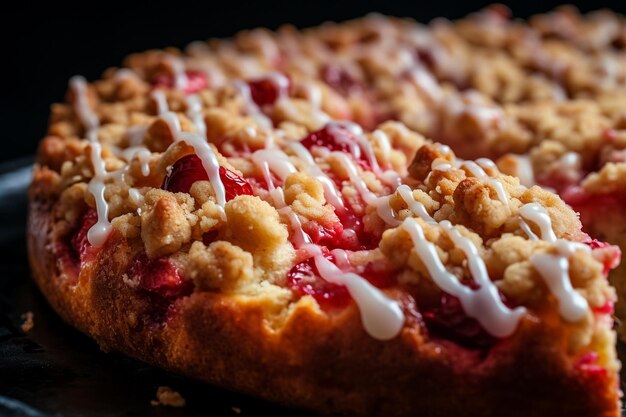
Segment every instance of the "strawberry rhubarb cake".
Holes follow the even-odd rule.
[[[621,244],[626,200],[626,124],[622,103],[626,104],[626,22],[607,11],[583,17],[567,8],[523,22],[509,19],[507,10],[498,5],[454,23],[437,19],[427,27],[410,20],[376,16],[299,31],[292,27],[241,32],[232,39],[193,43],[183,52],[172,49],[135,54],[91,84],[78,75],[70,80],[66,103],[53,105],[48,136],[42,140],[30,190],[29,253],[35,279],[52,306],[68,322],[95,339],[104,350],[117,350],[169,370],[275,402],[328,415],[365,416],[620,416],[620,396],[613,316],[616,294],[606,278],[619,263]]]

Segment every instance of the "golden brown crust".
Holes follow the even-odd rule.
[[[30,193],[29,254],[36,281],[61,317],[98,341],[103,350],[116,350],[185,375],[288,405],[336,415],[617,416],[620,410],[611,311],[616,296],[604,277],[616,263],[618,250],[589,240],[576,213],[553,193],[503,174],[491,161],[463,162],[448,148],[424,138],[420,132],[450,143],[464,156],[501,156],[509,152],[528,152],[524,157],[505,155],[499,162],[503,172],[517,173],[525,157],[533,178],[570,185],[598,161],[606,167],[581,184],[590,190],[620,189],[616,178],[623,166],[617,109],[624,98],[591,83],[595,69],[586,67],[553,77],[529,53],[525,32],[517,23],[501,25],[491,10],[454,24],[433,23],[427,39],[446,59],[418,57],[415,73],[406,67],[407,57],[388,45],[387,36],[419,49],[421,29],[407,21],[377,16],[300,32],[284,29],[274,34],[259,30],[240,34],[231,41],[214,41],[177,62],[179,51],[152,51],[128,57],[129,70],[111,71],[94,84],[74,84],[66,105],[54,106],[49,135],[42,143]],[[399,335],[383,343],[365,331],[357,304],[348,299],[346,308],[330,307],[292,282],[290,272],[312,258],[296,239],[298,223],[302,233],[333,233],[346,222],[312,168],[330,176],[340,198],[362,225],[351,230],[360,244],[342,252],[358,274],[376,265],[393,274],[393,284],[381,284],[381,293],[400,304],[406,318]],[[501,339],[487,335],[489,348],[448,337],[427,324],[428,314],[440,314],[445,294],[402,222],[411,218],[446,270],[467,287],[478,282],[469,257],[439,223],[447,220],[459,238],[475,248],[496,290],[507,303],[527,309],[513,335]],[[236,195],[221,202],[213,182],[194,175],[189,189],[165,185],[186,170],[183,159],[199,150],[178,138],[204,131],[220,170],[229,171],[253,191],[232,187]],[[376,160],[311,148],[312,164],[288,146],[317,134],[336,135],[337,124],[327,125],[331,117],[356,121],[367,131],[350,139]],[[558,256],[567,263],[565,282],[587,307],[582,317],[569,320],[559,312],[562,302],[531,258],[536,255]],[[542,55],[551,65],[585,59],[580,50],[594,49],[580,39],[540,42]],[[273,105],[255,105],[236,87],[242,79],[292,85]],[[267,147],[279,152],[287,174],[277,178],[281,198],[269,191],[274,171],[263,171],[251,152]],[[85,236],[97,202],[106,204],[112,231],[100,249]],[[211,84],[189,96],[176,84],[176,64],[209,73]],[[320,79],[328,54],[345,54],[347,86]],[[526,223],[520,209],[534,203],[547,215],[554,237],[546,240],[538,222]],[[401,193],[375,164],[398,172],[409,195]],[[277,60],[280,46],[293,52],[293,59]],[[274,72],[278,62],[291,81]],[[563,88],[574,100],[559,102]],[[370,42],[368,54],[353,55]],[[191,86],[192,72],[183,76]],[[102,197],[93,187],[103,186]],[[478,70],[489,62],[489,71]]]
[[[541,325],[531,318],[524,319],[515,335],[493,350],[486,359],[458,352],[461,348],[430,343],[409,323],[398,338],[386,342],[376,341],[365,333],[354,304],[332,319],[309,305],[300,305],[291,315],[280,332],[271,331],[260,305],[218,293],[197,292],[176,302],[174,315],[163,325],[147,321],[152,305],[122,280],[124,257],[131,253],[125,241],[118,234],[74,285],[58,269],[57,260],[49,249],[50,211],[52,201],[37,195],[36,186],[31,189],[28,242],[30,260],[36,281],[55,310],[67,321],[95,339],[104,350],[117,350],[155,365],[208,382],[295,407],[303,407],[325,414],[341,415],[434,416],[451,415],[482,416],[619,416],[619,394],[617,376],[612,373],[607,374],[606,386],[615,386],[614,390],[597,391],[593,378],[585,379],[577,375],[555,341],[564,336],[559,325]],[[412,300],[408,295],[402,302],[409,322],[421,321]]]

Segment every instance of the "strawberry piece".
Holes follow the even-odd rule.
[[[313,243],[324,246],[330,249],[341,247],[343,228],[342,224],[338,222],[334,223],[330,227],[319,224],[317,221],[311,220],[303,225],[303,229],[310,237]]]
[[[166,258],[150,259],[142,252],[133,259],[129,272],[129,276],[138,279],[139,284],[139,288],[158,295],[164,298],[175,298],[190,293],[191,285],[191,281],[183,281],[178,272],[177,268]]]
[[[332,126],[327,125],[319,130],[311,133],[299,141],[300,143],[308,149],[315,147],[322,147],[332,151],[340,151],[353,154],[356,146],[360,155],[356,137],[346,128],[340,125]]]
[[[359,275],[367,279],[370,283],[378,288],[387,288],[392,286],[397,283],[397,276],[395,272],[387,266],[382,264],[378,262],[373,262],[366,265],[364,270]]]
[[[292,291],[299,296],[309,295],[313,296],[322,308],[342,308],[347,306],[351,299],[346,287],[327,282],[323,278],[319,277],[319,272],[312,257],[297,264],[288,272],[287,278],[288,284]],[[333,261],[332,255],[327,255],[326,258]]]
[[[189,70],[185,72],[187,78],[187,82],[183,89],[186,94],[193,94],[208,87],[208,81],[205,74],[197,71]],[[156,87],[174,88],[174,77],[170,74],[157,74],[151,83]]]
[[[580,357],[574,364],[574,369],[580,373],[582,377],[587,379],[596,380],[600,382],[608,376],[608,372],[606,368],[598,364],[599,357],[596,352],[587,352]]]
[[[92,258],[96,251],[94,247],[90,243],[87,236],[90,229],[97,222],[98,218],[96,210],[92,209],[88,209],[83,216],[81,220],[80,227],[71,239],[70,243],[76,257],[81,265]]]
[[[365,170],[371,170],[369,162],[365,153],[361,150],[356,137],[349,129],[341,125],[330,124],[325,126],[321,129],[311,133],[300,140],[301,144],[310,150],[315,147],[324,148],[330,151],[337,151],[349,153],[357,163]]]
[[[611,270],[615,268],[619,265],[621,258],[621,251],[619,247],[610,244],[606,242],[598,241],[596,238],[583,243],[588,244],[594,253],[594,257],[603,264],[603,273],[606,277]]]
[[[612,301],[607,301],[607,302],[602,305],[602,306],[594,308],[593,311],[594,313],[604,315],[612,315],[614,312],[614,302]]]
[[[273,78],[260,78],[262,79],[252,80],[247,83],[249,87],[252,100],[259,106],[270,105],[274,104],[280,96],[287,94],[291,84],[290,80],[286,86],[279,85]]]
[[[345,307],[349,304],[351,297],[346,287],[327,282],[319,276],[318,270],[315,264],[314,258],[310,258],[295,265],[288,273],[287,278],[288,284],[292,291],[299,296],[309,295],[313,296],[322,308],[330,309],[333,308],[337,309]],[[392,286],[396,283],[395,275],[392,270],[379,264],[370,263],[358,274],[380,289]],[[329,261],[334,262],[334,257],[328,253],[325,256]]]
[[[351,239],[345,232],[342,236],[345,242],[340,247],[344,249],[355,250],[365,250],[377,248],[380,241],[380,236],[376,236],[370,232],[366,231],[361,217],[357,216],[349,205],[346,205],[346,207],[336,213],[344,229],[347,229],[353,231]]]
[[[206,172],[199,157],[194,154],[190,154],[183,157],[176,161],[168,175],[165,178],[161,188],[173,192],[181,192],[188,193],[192,185],[197,181],[210,180]],[[239,195],[253,195],[253,191],[251,185],[243,178],[234,172],[225,168],[220,166],[219,171],[220,178],[224,184],[226,195],[226,202]]]
[[[487,348],[491,346],[496,342],[495,338],[485,331],[478,321],[466,315],[459,299],[444,292],[441,297],[439,306],[429,311],[422,311],[423,318],[430,333],[453,341],[463,346],[470,348]]]

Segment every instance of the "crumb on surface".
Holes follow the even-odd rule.
[[[34,325],[34,313],[30,311],[27,312],[21,315],[21,317],[23,321],[21,325],[21,329],[24,333],[28,333],[29,332],[33,329]]]
[[[186,405],[186,401],[179,392],[173,390],[169,387],[165,386],[159,386],[157,390],[156,396],[156,400],[151,400],[151,405],[156,406],[162,405],[166,406],[175,407],[182,407]]]

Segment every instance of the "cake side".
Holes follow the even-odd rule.
[[[328,414],[361,415],[399,415],[464,413],[470,415],[619,415],[619,395],[612,315],[615,296],[605,277],[619,263],[619,249],[588,237],[575,213],[557,195],[503,174],[491,159],[461,160],[449,147],[427,140],[419,131],[445,139],[461,151],[492,155],[490,131],[500,129],[501,108],[486,95],[461,91],[444,82],[442,87],[417,60],[407,82],[395,60],[382,69],[370,53],[388,53],[388,40],[424,30],[406,21],[374,17],[299,33],[286,27],[275,34],[258,30],[240,34],[233,40],[191,45],[187,56],[175,51],[154,51],[129,57],[126,69],[109,71],[93,85],[78,76],[71,80],[67,104],[54,105],[49,134],[42,142],[30,195],[29,252],[38,285],[62,317],[98,341],[104,350],[115,349],[170,370],[267,399]],[[470,142],[448,131],[445,136],[431,126],[470,127],[476,134]],[[424,107],[413,113],[403,106],[411,100]],[[333,67],[337,58],[349,69]],[[508,410],[523,397],[523,406]],[[400,86],[403,94],[388,95]]]

